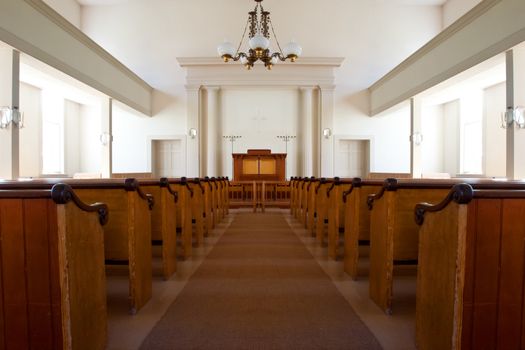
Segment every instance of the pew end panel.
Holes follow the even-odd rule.
[[[525,342],[525,254],[525,225],[522,219],[525,215],[525,186],[520,190],[474,190],[467,184],[456,185],[445,200],[436,205],[421,203],[416,208],[416,219],[421,226],[420,252],[416,306],[416,336],[418,347],[428,349],[476,349],[480,348],[503,349],[519,349]],[[427,274],[432,268],[432,275]]]
[[[387,191],[380,200],[376,200],[370,215],[370,256],[369,279],[369,293],[370,297],[385,313],[390,314],[392,313],[391,301],[393,292],[392,287],[394,252],[394,228],[396,224],[396,218],[394,214],[396,202],[394,192]]]
[[[461,328],[462,300],[464,281],[459,276],[464,275],[465,257],[466,235],[466,212],[467,208],[456,203],[452,203],[442,211],[426,215],[425,224],[421,227],[419,235],[419,258],[416,299],[416,344],[423,349],[452,349],[460,343]]]
[[[345,204],[345,219],[344,268],[345,272],[349,274],[352,279],[357,280],[359,277],[359,269],[360,247],[364,245],[369,247],[370,241],[370,217],[371,213],[367,203],[368,196],[378,192],[381,188],[378,182],[376,185],[359,185],[353,186],[352,191],[347,197],[347,201]]]
[[[101,225],[107,221],[107,206],[99,203],[89,206],[81,202],[68,185],[59,184],[50,190],[0,190],[0,284],[2,295],[0,302],[0,321],[2,325],[0,337],[0,347],[10,349],[76,349],[85,348],[101,350],[105,348],[107,337],[106,284],[104,268],[104,235]]]

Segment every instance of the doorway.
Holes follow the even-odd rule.
[[[359,177],[363,178],[366,177],[369,172],[369,168],[370,140],[340,139],[337,142],[337,152],[335,168],[336,176],[347,178]]]
[[[167,177],[172,178],[185,176],[186,169],[183,145],[183,140],[179,139],[171,139],[169,140],[152,140],[152,170],[154,178]]]

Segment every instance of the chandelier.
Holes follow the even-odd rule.
[[[256,6],[254,10],[249,12],[249,16],[241,40],[237,49],[229,42],[225,42],[217,47],[219,54],[225,62],[232,61],[240,61],[249,70],[253,68],[255,61],[261,60],[266,68],[271,70],[273,65],[280,61],[284,61],[287,59],[294,63],[301,54],[303,48],[293,41],[289,43],[282,50],[275,33],[270,17],[270,12],[264,10],[261,2],[264,0],[255,0]],[[248,53],[239,51],[249,28],[249,39],[248,43],[250,48]],[[270,44],[270,28],[279,50],[277,52],[271,53],[269,48]]]

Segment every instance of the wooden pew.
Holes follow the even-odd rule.
[[[207,237],[210,233],[214,226],[213,221],[213,194],[214,188],[209,177],[206,177],[202,180],[204,189],[204,196],[203,194],[204,200],[204,236]]]
[[[144,191],[150,194],[156,199],[156,203],[151,212],[151,241],[153,246],[162,246],[161,250],[163,278],[167,280],[176,272],[177,266],[177,223],[176,204],[178,200],[178,193],[172,189],[167,179],[163,178],[159,180],[147,179],[139,180],[139,184]]]
[[[302,223],[304,227],[306,227],[307,197],[307,186],[310,180],[310,179],[305,177],[298,183],[297,187],[298,189],[297,198],[298,204],[297,202],[296,218]]]
[[[319,244],[323,245],[327,243],[328,229],[328,198],[327,193],[329,189],[332,185],[334,180],[332,179],[321,178],[315,189],[315,197],[313,205],[315,209],[315,218],[312,229]]]
[[[344,271],[350,275],[352,279],[356,280],[359,276],[359,271],[358,267],[360,252],[359,246],[369,246],[370,242],[370,213],[367,202],[369,195],[379,192],[383,184],[383,180],[374,180],[354,178],[349,189],[343,192],[343,201],[345,205],[344,244]]]
[[[18,186],[19,188],[48,189],[59,181],[70,185],[81,200],[88,203],[100,201],[106,203],[111,213],[111,220],[104,227],[104,245],[106,265],[122,265],[128,266],[129,284],[129,313],[135,314],[150,300],[152,291],[152,273],[151,224],[151,210],[154,204],[154,200],[152,196],[143,192],[136,179],[95,179],[91,180],[71,179],[41,179],[30,181],[9,181],[0,183],[0,189],[10,186]]]
[[[345,205],[343,201],[343,193],[348,190],[349,190],[352,184],[352,180],[348,179],[342,179],[335,177],[334,181],[326,193],[327,199],[327,204],[328,212],[327,210],[328,224],[328,256],[333,259],[337,259],[345,253],[340,251],[340,240],[341,236],[344,236],[345,214]]]
[[[187,178],[183,177],[179,179],[171,178],[163,178],[160,180],[170,186],[170,192],[177,192],[177,201],[175,207],[176,213],[176,217],[177,247],[181,249],[181,253],[176,255],[184,260],[192,256],[192,230],[191,199],[193,195],[193,190],[188,183]]]
[[[314,238],[316,233],[315,230],[315,222],[317,217],[316,208],[316,190],[321,180],[312,177],[308,183],[306,187],[306,212],[305,210],[306,218],[306,229]]]
[[[525,184],[518,190],[485,190],[473,189],[470,185],[461,184],[455,186],[442,202],[436,205],[418,204],[415,210],[417,222],[422,225],[419,234],[419,262],[417,280],[416,313],[416,341],[419,349],[521,349],[525,343],[524,321],[525,307],[525,220]]]
[[[387,314],[392,314],[393,282],[394,266],[403,265],[417,265],[418,247],[418,228],[413,219],[413,208],[418,202],[427,201],[436,201],[444,197],[454,184],[449,182],[427,181],[417,181],[421,179],[413,179],[405,181],[390,178],[385,181],[379,193],[369,196],[370,214],[370,254],[369,287],[370,298]]]
[[[204,237],[205,227],[204,223],[205,207],[204,209],[205,201],[205,188],[202,184],[199,178],[195,178],[188,181],[189,186],[193,191],[193,195],[191,198],[191,206],[193,233],[195,238],[195,242],[197,246],[203,245],[204,241]]]
[[[418,254],[418,234],[419,228],[413,220],[413,207],[420,202],[437,202],[443,198],[453,186],[461,181],[468,181],[475,189],[507,188],[512,189],[521,186],[519,182],[503,182],[491,180],[469,179],[447,179],[443,180],[413,179],[387,179],[379,193],[369,197],[371,208],[371,228],[369,289],[371,298],[387,313],[392,313],[393,272],[395,265],[417,264]]]
[[[67,349],[87,349],[102,350],[106,347],[107,334],[106,284],[104,266],[104,235],[102,227],[108,220],[108,209],[105,204],[97,203],[90,205],[84,204],[68,185],[56,184],[49,190],[0,190],[0,249],[2,253],[0,263],[0,288],[2,297],[0,301],[0,349],[40,349],[44,350]]]
[[[295,217],[295,213],[297,209],[297,185],[299,181],[299,179],[295,177],[291,177],[290,180],[290,215],[294,217]]]
[[[223,191],[221,195],[223,202],[222,218],[229,214],[230,203],[229,196],[229,190],[230,182],[227,176],[222,178],[223,187]]]

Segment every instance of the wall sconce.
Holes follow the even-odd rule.
[[[19,128],[23,128],[23,114],[19,111],[18,107],[10,107],[4,106],[6,107],[0,107],[0,128],[4,129],[9,127],[11,123]]]
[[[197,130],[194,128],[190,128],[189,131],[189,135],[192,139],[196,139],[195,138],[197,135]]]
[[[420,132],[416,132],[410,136],[410,140],[412,143],[413,141],[415,145],[420,146],[423,141],[423,136]]]
[[[502,113],[501,118],[501,128],[506,129],[512,126],[513,122],[515,124],[516,128],[525,129],[525,107],[519,106],[514,108],[509,106],[506,111]]]
[[[332,134],[332,132],[330,128],[327,128],[323,129],[323,135],[325,139],[328,139]]]
[[[100,134],[99,139],[101,143],[103,146],[107,146],[109,143],[113,141],[113,136],[111,135],[107,132],[102,132],[104,133]]]

